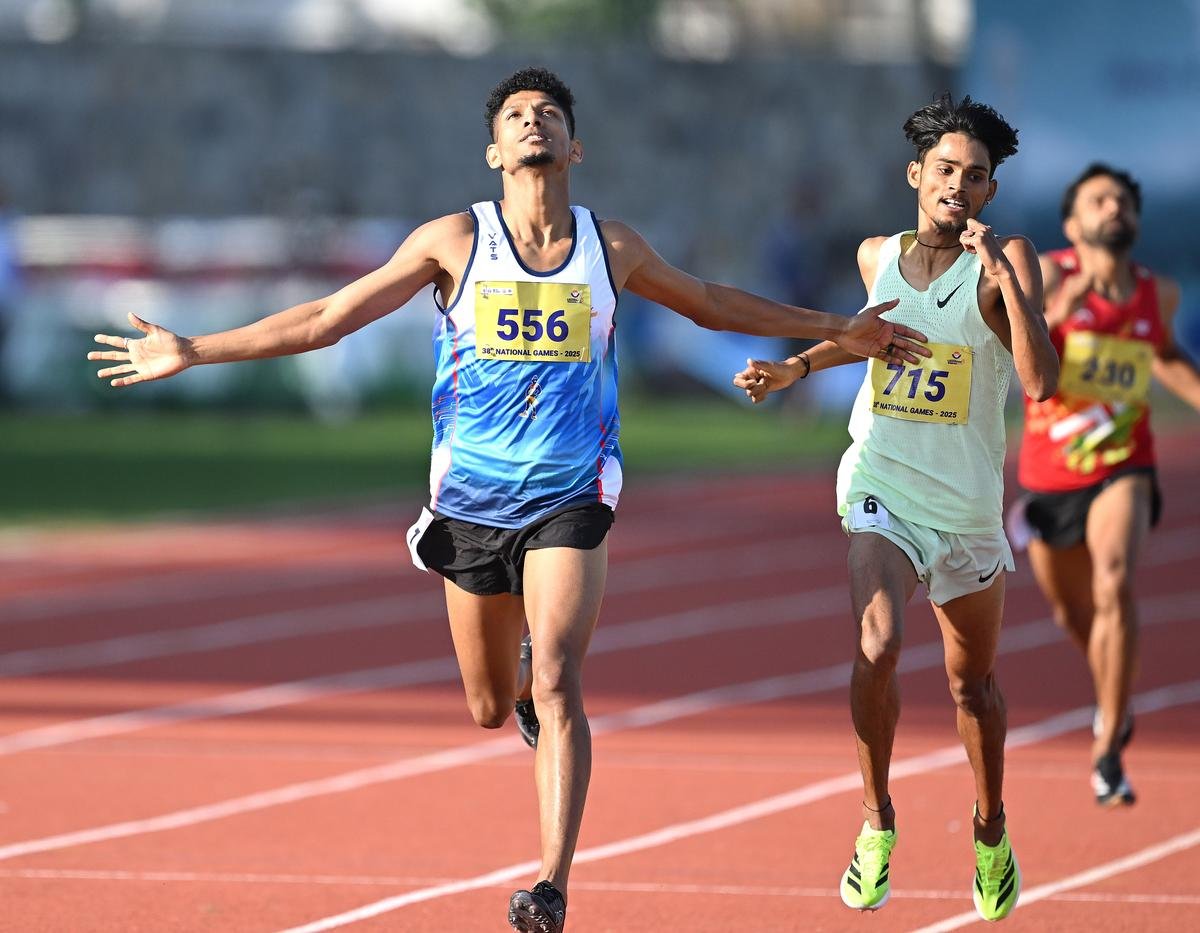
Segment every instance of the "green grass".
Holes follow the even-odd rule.
[[[427,484],[430,431],[429,414],[417,405],[399,412],[369,415],[341,424],[325,424],[303,415],[240,416],[173,412],[99,413],[90,415],[0,414],[3,481],[0,485],[0,524],[138,520],[165,513],[192,513],[420,494]],[[830,462],[848,442],[844,422],[808,422],[782,416],[778,410],[755,409],[725,401],[657,403],[628,398],[623,405],[622,445],[628,473],[634,476],[669,471],[768,470]]]

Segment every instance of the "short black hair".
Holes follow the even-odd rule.
[[[1140,216],[1142,203],[1141,186],[1129,173],[1101,162],[1094,162],[1085,169],[1068,187],[1064,193],[1060,207],[1061,217],[1064,221],[1073,213],[1078,190],[1084,183],[1095,177],[1104,176],[1110,177],[1125,187],[1131,195],[1135,208],[1135,212]]]
[[[491,92],[485,105],[485,125],[490,135],[495,139],[494,128],[495,119],[506,100],[512,95],[521,91],[538,91],[546,94],[562,109],[566,117],[571,137],[575,136],[575,120],[573,112],[574,97],[568,86],[553,72],[541,67],[527,67],[514,73],[499,84]]]
[[[937,145],[942,136],[948,133],[962,133],[980,141],[987,149],[991,165],[989,175],[994,175],[995,169],[1008,157],[1016,153],[1018,131],[991,107],[971,99],[969,95],[965,96],[956,104],[948,91],[914,113],[905,122],[903,128],[906,137],[916,148],[918,162],[922,162],[928,151]]]

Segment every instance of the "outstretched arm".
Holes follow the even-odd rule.
[[[1158,289],[1160,312],[1165,335],[1163,344],[1156,353],[1153,363],[1153,375],[1163,386],[1200,412],[1200,377],[1195,366],[1180,351],[1173,337],[1173,321],[1180,302],[1181,295],[1178,283],[1170,279],[1158,278]]]
[[[146,336],[139,338],[99,334],[95,341],[118,349],[88,353],[88,359],[117,362],[97,373],[100,378],[112,378],[112,386],[121,387],[168,377],[189,367],[203,364],[242,361],[295,354],[335,344],[345,336],[407,303],[420,289],[442,276],[444,258],[464,235],[471,237],[471,219],[465,215],[456,215],[429,222],[412,233],[387,263],[327,297],[288,308],[240,328],[194,337],[183,337],[129,314],[130,323]]]
[[[895,306],[896,301],[884,302],[851,319],[834,314],[789,306],[730,287],[700,280],[669,265],[632,229],[618,222],[606,221],[602,226],[612,262],[614,278],[618,290],[626,288],[643,297],[667,307],[708,329],[736,331],[749,334],[831,340],[857,356],[873,356],[898,362],[912,360],[912,331],[882,319],[880,315]]]

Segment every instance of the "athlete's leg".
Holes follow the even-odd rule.
[[[1053,548],[1038,539],[1030,541],[1028,550],[1032,568],[1040,589],[1051,606],[1056,624],[1068,635],[1084,655],[1088,655],[1094,611],[1092,596],[1092,566],[1091,557],[1085,542],[1069,548]]]
[[[856,734],[858,755],[864,785],[863,816],[874,830],[890,830],[895,828],[895,813],[890,804],[888,777],[900,702],[896,671],[902,642],[903,610],[916,587],[918,577],[910,559],[896,544],[881,535],[871,532],[857,532],[850,535],[848,562],[852,607],[858,627],[858,644],[851,680],[851,712]]]
[[[950,600],[941,606],[932,606],[943,635],[946,668],[951,692],[957,708],[957,728],[975,776],[977,808],[974,838],[988,846],[997,846],[1004,831],[1004,821],[1001,817],[1006,709],[994,672],[994,666],[1003,612],[1005,584],[1002,572],[987,589]]]
[[[1087,544],[1093,564],[1092,586],[1095,611],[1089,643],[1089,661],[1096,687],[1097,702],[1101,717],[1101,727],[1093,748],[1093,760],[1117,749],[1117,736],[1125,715],[1138,658],[1138,628],[1133,586],[1134,569],[1149,530],[1151,521],[1152,481],[1146,474],[1120,477],[1100,493],[1090,507],[1087,524]]]
[[[521,596],[508,594],[481,596],[472,594],[446,579],[445,584],[446,600],[451,632],[469,708],[476,722],[484,728],[498,728],[506,721],[523,686],[518,669],[519,648],[524,626],[524,604]]]
[[[560,547],[527,550],[524,569],[525,606],[532,636],[533,660],[532,694],[541,726],[535,758],[542,845],[541,879],[551,882],[564,896],[581,822],[591,769],[591,738],[582,698],[582,666],[601,606],[607,571],[607,540],[591,550]]]

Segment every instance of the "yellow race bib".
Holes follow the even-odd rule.
[[[872,410],[874,414],[904,420],[946,424],[962,424],[968,420],[971,385],[972,352],[969,347],[945,344],[928,343],[933,356],[922,359],[920,365],[892,363],[873,358],[870,362],[870,373],[873,392]]]
[[[1067,335],[1060,374],[1059,388],[1062,392],[1104,402],[1138,403],[1144,401],[1148,393],[1152,369],[1153,351],[1152,345],[1145,341],[1083,331],[1073,331]]]
[[[476,284],[475,304],[476,354],[479,358],[528,362],[590,363],[591,287],[583,284],[541,282],[481,281]]]

